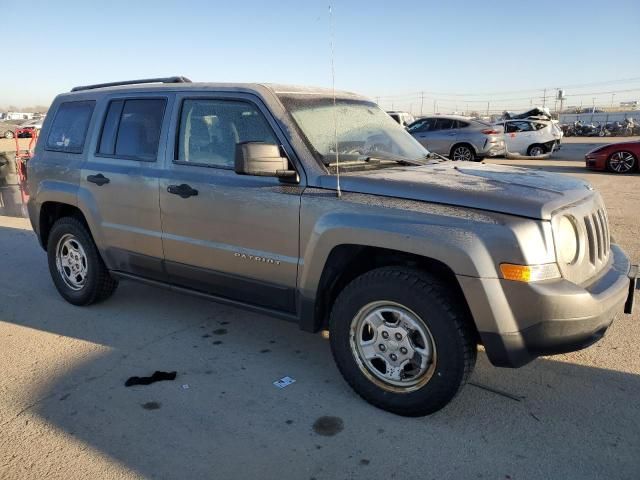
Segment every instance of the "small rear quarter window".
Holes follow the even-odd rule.
[[[58,151],[69,153],[82,153],[88,128],[95,105],[95,101],[75,101],[71,102],[62,102],[58,108],[48,135],[45,150]]]

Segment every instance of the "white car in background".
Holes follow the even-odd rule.
[[[415,119],[413,115],[407,112],[397,111],[387,111],[387,114],[391,116],[394,120],[402,126],[406,127],[415,121]]]
[[[45,119],[33,119],[28,121],[27,121],[19,125],[19,128],[33,128],[39,131],[42,129],[43,121]]]
[[[559,149],[561,144],[563,134],[556,121],[552,120],[536,119],[510,119],[508,120],[501,120],[495,124],[504,127],[504,135],[506,150],[507,154],[516,154],[530,156],[538,156],[546,154]]]

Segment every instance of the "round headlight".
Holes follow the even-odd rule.
[[[570,217],[564,216],[558,221],[557,230],[556,247],[558,260],[567,264],[571,264],[576,261],[578,254],[578,233],[574,222]]]

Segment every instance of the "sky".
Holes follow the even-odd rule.
[[[556,1],[539,0],[517,1],[343,1],[188,1],[111,0],[104,2],[64,0],[17,2],[13,0],[0,0],[3,46],[15,45],[15,54],[4,50],[0,84],[0,107],[48,105],[55,95],[76,85],[159,76],[184,75],[195,81],[270,82],[331,87],[331,64],[329,3],[332,11],[336,88],[358,92],[380,100],[387,108],[418,101],[418,91],[427,92],[425,102],[477,102],[478,106],[486,99],[541,97],[543,88],[565,88],[567,94],[598,92],[598,103],[614,99],[608,92],[619,89],[616,100],[640,96],[640,1]]]

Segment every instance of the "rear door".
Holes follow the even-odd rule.
[[[110,97],[101,104],[101,129],[95,137],[95,143],[81,172],[80,204],[88,209],[95,238],[109,268],[156,280],[166,280],[162,264],[163,258],[159,201],[159,177],[162,171],[158,159],[164,155],[164,146],[168,128],[168,117],[171,109],[172,95],[153,95],[137,94]]]
[[[515,120],[505,122],[505,141],[508,153],[516,153],[526,155],[528,147],[535,142],[535,133],[530,122],[526,121]]]
[[[302,178],[300,185],[287,185],[272,177],[237,175],[234,170],[235,145],[242,142],[255,141],[280,144],[296,169],[293,153],[264,105],[251,94],[214,94],[200,96],[184,94],[177,97],[177,108],[172,121],[175,131],[171,137],[173,144],[166,158],[168,176],[160,181],[160,201],[163,229],[163,244],[167,271],[172,283],[232,300],[287,312],[295,311],[295,293],[299,255],[299,211],[304,179],[303,172],[297,168]]]
[[[456,120],[447,118],[437,118],[436,121],[435,130],[430,140],[434,151],[443,155],[448,155],[452,147],[456,140],[457,132],[457,124]]]

